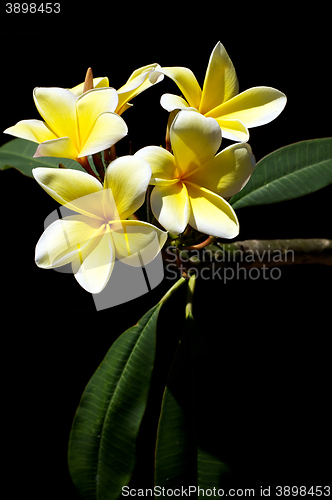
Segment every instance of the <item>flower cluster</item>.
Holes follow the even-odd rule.
[[[37,168],[33,170],[34,177],[41,187],[58,202],[72,210],[73,214],[55,222],[46,229],[37,244],[35,261],[40,268],[52,268],[71,263],[75,277],[81,286],[91,293],[99,293],[106,285],[111,275],[116,257],[130,265],[137,266],[150,262],[165,244],[168,231],[180,235],[189,226],[202,233],[215,237],[234,238],[239,232],[238,218],[227,199],[241,190],[248,181],[255,167],[254,157],[248,144],[249,134],[248,129],[270,122],[280,114],[286,103],[286,96],[274,88],[257,87],[238,93],[238,82],[234,67],[223,45],[218,43],[211,54],[202,90],[190,69],[181,67],[164,67],[154,64],[137,69],[119,90],[109,87],[108,77],[94,79],[90,68],[83,83],[71,89],[53,88],[36,88],[33,93],[34,102],[43,120],[23,120],[4,131],[9,134],[38,143],[35,157],[51,156],[76,160],[86,171],[57,168]],[[114,145],[129,132],[122,115],[131,105],[130,101],[140,93],[162,80],[165,76],[174,80],[183,97],[164,93],[160,104],[171,114],[168,122],[166,148],[148,145],[133,155],[116,158]],[[140,221],[135,214],[144,202],[149,183],[153,187],[150,198],[151,209],[156,221],[165,231],[147,222]],[[222,136],[237,142],[219,152]]]

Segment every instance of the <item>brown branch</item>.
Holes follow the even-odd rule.
[[[238,261],[243,262],[244,266],[248,268],[253,267],[273,267],[282,265],[317,264],[332,265],[332,240],[326,239],[279,239],[275,240],[253,240],[241,241],[220,246],[226,251],[229,252],[234,262]]]
[[[320,238],[322,239],[291,239],[269,240],[253,240],[239,241],[225,244],[217,240],[213,243],[199,250],[195,249],[191,251],[185,250],[180,250],[177,255],[176,264],[186,269],[194,267],[199,268],[203,266],[219,268],[237,266],[245,268],[254,268],[277,267],[287,265],[320,264],[325,265],[332,265],[332,240]],[[175,264],[174,253],[177,254],[178,248],[170,246],[163,250],[163,257],[166,263],[171,263]]]

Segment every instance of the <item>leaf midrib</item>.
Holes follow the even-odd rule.
[[[124,373],[128,370],[128,366],[136,349],[139,342],[144,331],[148,326],[150,322],[153,319],[155,312],[158,316],[161,304],[158,304],[159,307],[156,307],[147,322],[137,340],[134,347],[131,352],[118,380],[117,380],[115,389],[106,410],[105,416],[103,420],[100,435],[100,439],[98,453],[96,471],[96,477],[99,477],[100,467],[101,458],[100,457],[104,433],[104,429],[105,423],[109,414],[112,403],[119,389],[119,381],[123,376]],[[96,484],[96,499],[98,499],[98,488],[100,483],[99,480]]]

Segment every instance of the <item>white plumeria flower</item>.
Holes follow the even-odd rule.
[[[255,167],[255,160],[249,145],[245,143],[232,145],[215,155],[221,145],[221,130],[216,120],[212,118],[207,118],[195,111],[189,110],[179,112],[175,118],[170,129],[170,136],[171,144],[174,155],[161,147],[153,146],[146,147],[138,151],[135,155],[145,159],[152,167],[152,177],[150,183],[155,186],[151,194],[151,206],[153,214],[162,226],[168,231],[179,234],[185,230],[188,224],[195,229],[208,235],[231,239],[239,234],[239,225],[237,217],[232,207],[226,200],[241,190],[248,181]]]
[[[249,128],[260,126],[268,123],[275,119],[282,111],[286,104],[286,96],[278,90],[271,87],[260,86],[251,88],[239,94],[239,85],[234,66],[223,45],[219,41],[211,53],[202,90],[192,70],[184,67],[163,67],[150,75],[151,82],[155,81],[159,75],[163,74],[173,79],[185,98],[171,94],[164,94],[161,99],[161,105],[170,112],[176,109],[183,109],[190,108],[195,109],[207,117],[214,117],[222,130],[223,137],[236,141],[249,141]]]
[[[116,258],[130,265],[138,267],[153,260],[167,240],[167,233],[148,223],[136,220],[127,220],[143,203],[151,175],[151,168],[145,160],[131,156],[126,156],[114,160],[108,167],[105,174],[104,186],[94,177],[84,172],[68,169],[38,168],[33,170],[34,177],[43,189],[58,202],[77,213],[56,221],[47,228],[37,243],[35,258],[36,264],[42,268],[54,268],[70,263],[77,282],[87,291],[95,294],[102,291],[110,278]]]

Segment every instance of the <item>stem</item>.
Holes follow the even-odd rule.
[[[213,236],[208,236],[208,238],[201,243],[194,245],[182,247],[181,250],[189,250],[187,251],[193,250],[197,250],[201,249],[210,244],[217,238]]]
[[[185,312],[186,317],[187,319],[189,315],[192,315],[193,303],[193,298],[196,281],[195,282],[196,276],[194,273],[193,275],[191,275],[188,283],[187,296],[187,300]]]
[[[188,224],[182,236],[188,237],[192,231],[192,227]]]
[[[319,264],[332,265],[332,240],[322,238],[318,239],[299,239],[253,240],[240,241],[228,244],[221,244],[217,243],[223,251],[225,255],[228,254],[228,260],[234,262],[241,262],[241,266],[248,268],[253,267],[267,267],[284,265],[305,264]]]
[[[110,152],[110,161],[112,161],[116,159],[116,148],[114,144],[112,147],[111,145]]]
[[[88,173],[100,181],[100,180],[97,176],[93,171],[90,165],[87,157],[85,156],[86,157],[77,158],[77,160],[82,166],[86,171]]]
[[[106,149],[105,151],[104,149],[104,159],[107,165],[111,162],[111,160],[110,149]]]
[[[287,265],[322,264],[332,266],[332,240],[321,238],[316,238],[312,239],[249,240],[226,243],[217,239],[210,245],[199,251],[195,247],[195,251],[191,256],[188,250],[184,250],[184,257],[181,250],[176,249],[177,258],[175,263],[174,257],[170,257],[171,253],[163,252],[163,257],[165,262],[171,265],[176,265],[182,270],[191,268],[212,267],[216,269],[235,266],[246,268],[254,268],[277,267]]]
[[[104,181],[104,166],[101,157],[100,153],[97,153],[92,155],[93,160],[94,164],[102,182]]]
[[[111,146],[112,147],[105,150],[104,151],[104,159],[107,165],[116,158],[116,150],[115,145]]]
[[[151,223],[151,218],[152,220],[151,214],[150,201],[151,191],[151,187],[152,186],[148,185],[146,195],[146,210],[147,222],[150,223]]]
[[[164,304],[174,293],[180,286],[187,281],[184,277],[181,277],[166,293],[159,302],[160,304]]]

